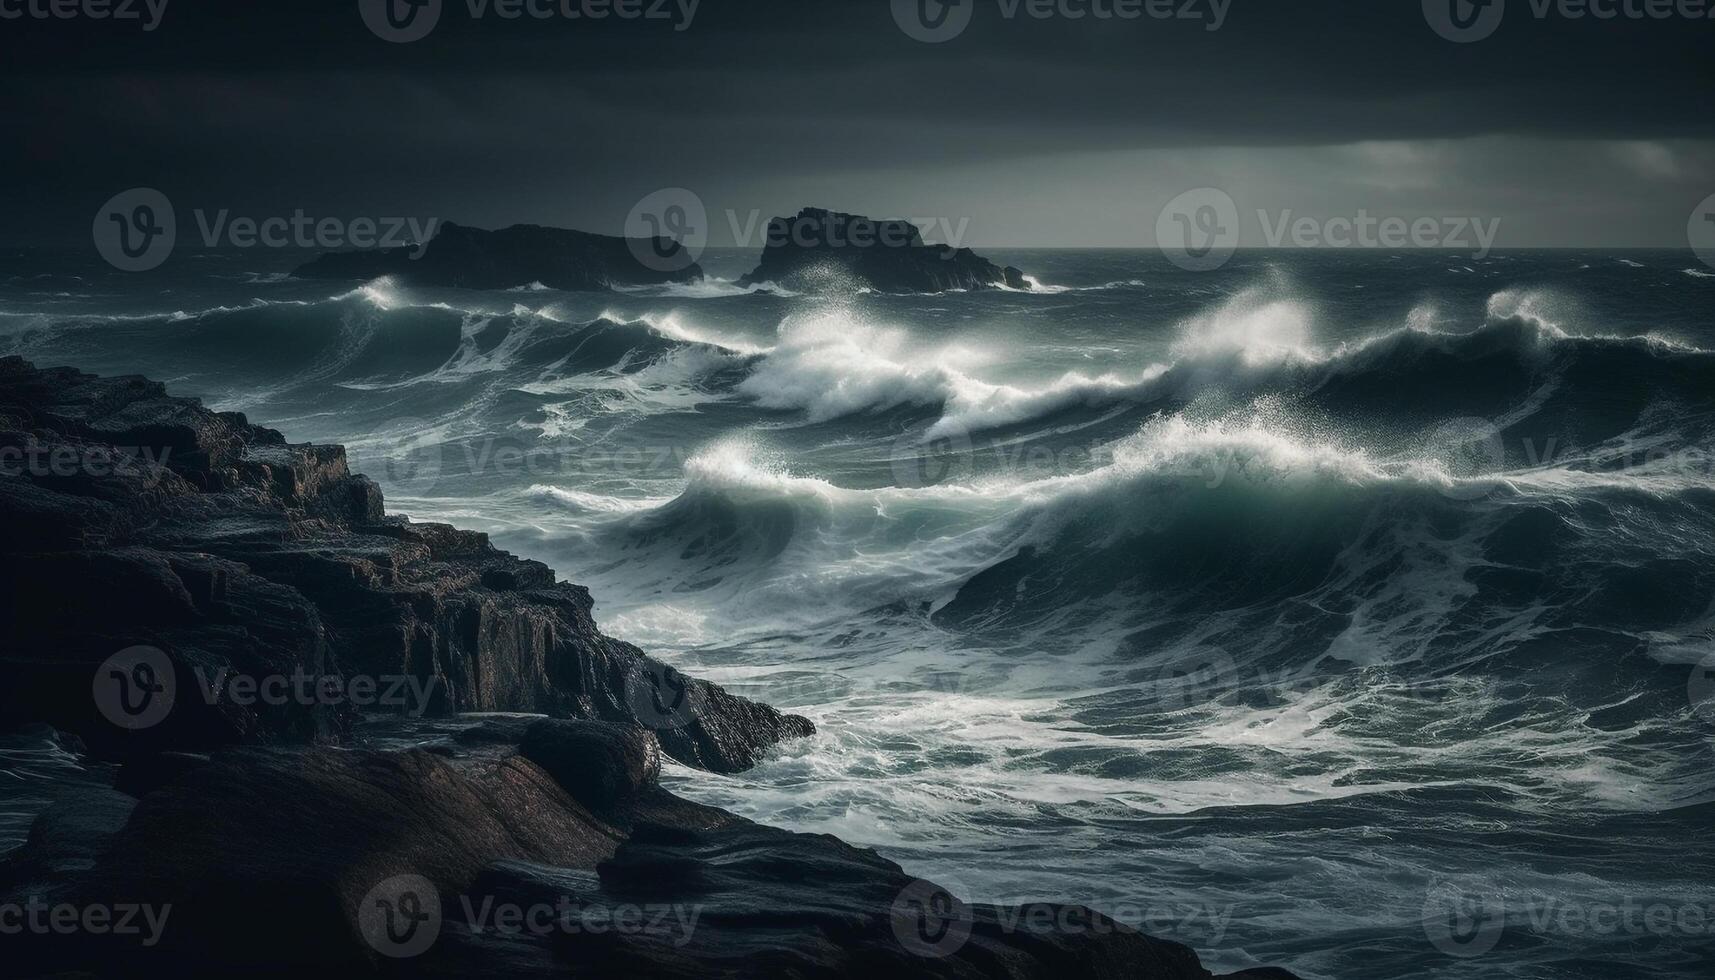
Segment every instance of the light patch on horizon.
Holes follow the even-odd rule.
[[[1653,142],[1486,137],[1473,139],[1367,142],[1329,146],[1182,148],[1042,156],[946,169],[885,168],[837,175],[711,187],[706,195],[712,213],[755,208],[768,215],[788,213],[808,204],[889,217],[970,219],[964,243],[975,247],[1154,247],[1154,222],[1161,207],[1181,192],[1198,187],[1218,187],[1233,196],[1241,216],[1243,247],[1268,244],[1257,211],[1323,220],[1357,216],[1498,219],[1498,247],[1685,247],[1682,231],[1690,211],[1715,188],[1715,141]],[[719,245],[725,242],[724,219],[713,229]]]
[[[1620,143],[1614,147],[1615,156],[1628,166],[1636,175],[1648,178],[1674,179],[1680,177],[1681,169],[1672,150],[1661,143],[1650,141],[1629,141]]]

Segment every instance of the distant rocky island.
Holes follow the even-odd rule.
[[[559,580],[549,567],[496,550],[483,534],[386,515],[377,484],[350,470],[342,447],[296,444],[236,413],[215,413],[142,377],[105,378],[5,357],[0,359],[0,565],[7,615],[0,622],[0,717],[82,774],[37,815],[26,844],[0,858],[0,908],[142,910],[141,931],[32,929],[4,937],[6,976],[422,976],[455,978],[971,977],[1211,980],[1194,952],[1078,906],[971,904],[874,853],[826,835],[789,833],[675,796],[657,783],[663,759],[726,774],[753,767],[773,745],[814,734],[812,723],[690,677],[596,628],[588,590]],[[1281,970],[1257,969],[1233,980],[1292,980]],[[403,702],[385,700],[400,679]]]
[[[573,230],[521,224],[493,231],[444,222],[430,242],[391,249],[326,253],[293,271],[298,278],[367,280],[389,275],[405,285],[484,289],[506,289],[535,284],[568,291],[597,291],[618,287],[701,281],[704,274],[679,242],[667,238],[631,239]]]
[[[831,279],[845,278],[854,284],[889,293],[923,293],[1003,287],[1028,290],[1026,275],[1016,268],[999,266],[968,249],[924,242],[919,229],[908,221],[897,219],[878,220],[864,216],[806,207],[793,217],[775,217],[770,223],[766,245],[757,267],[740,280],[740,285],[772,283],[794,290],[813,289]]]
[[[534,225],[516,225],[492,232],[447,222],[429,242],[393,249],[326,253],[294,270],[303,279],[367,280],[388,276],[405,285],[482,289],[509,289],[537,284],[554,290],[587,291],[701,281],[705,272],[680,243],[670,238],[633,239]],[[807,207],[791,217],[775,217],[769,224],[765,246],[756,267],[738,281],[741,286],[773,285],[800,292],[848,291],[865,288],[888,293],[925,293],[993,288],[1030,289],[1030,282],[1018,268],[998,265],[967,248],[925,243],[919,228],[902,219],[882,219]]]

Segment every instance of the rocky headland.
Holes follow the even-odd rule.
[[[903,219],[879,219],[816,208],[804,208],[793,217],[776,217],[769,223],[766,245],[756,268],[740,280],[741,285],[771,283],[794,290],[817,290],[842,281],[856,287],[891,293],[924,293],[992,288],[1029,289],[1030,285],[1023,273],[1014,267],[998,265],[965,248],[925,243],[917,226]]]
[[[781,741],[812,735],[812,723],[688,677],[595,627],[590,595],[541,564],[497,551],[484,535],[387,516],[376,484],[350,470],[340,447],[297,445],[235,413],[214,413],[141,377],[99,378],[66,368],[41,370],[16,357],[0,359],[0,509],[6,604],[0,624],[0,723],[78,760],[86,777],[59,783],[22,846],[0,858],[0,905],[44,925],[4,936],[8,976],[269,975],[700,977],[710,976],[1095,977],[1208,980],[1194,952],[1079,907],[970,905],[876,854],[830,837],[777,830],[673,795],[657,783],[663,757],[713,773],[745,770]],[[1267,968],[1235,977],[1287,978]]]
[[[522,224],[491,232],[446,222],[429,242],[391,249],[326,253],[298,267],[293,274],[301,279],[368,280],[388,276],[402,285],[480,289],[507,289],[536,286],[562,290],[587,291],[701,281],[705,275],[691,253],[673,238],[627,239],[573,230]],[[793,216],[772,218],[767,227],[764,248],[754,269],[737,281],[741,287],[771,285],[799,292],[851,291],[865,288],[887,293],[906,294],[998,288],[1029,290],[1030,282],[1020,269],[997,264],[964,247],[926,243],[918,226],[901,219],[881,219],[808,207]]]

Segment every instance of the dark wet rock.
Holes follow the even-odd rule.
[[[1077,906],[966,904],[935,884],[915,879],[889,860],[831,837],[776,830],[674,797],[654,785],[645,734],[606,723],[496,719],[471,743],[492,748],[511,730],[524,745],[450,760],[429,752],[247,747],[224,751],[135,801],[110,791],[70,801],[42,816],[30,844],[0,869],[28,869],[31,889],[47,880],[57,901],[171,908],[170,926],[146,947],[135,937],[40,937],[9,949],[20,970],[84,970],[95,976],[303,974],[505,977],[698,978],[708,976],[1093,977],[1210,980],[1194,953]],[[585,805],[565,784],[585,785],[589,770],[567,767],[580,751],[619,757],[632,789],[608,810]],[[383,915],[408,908],[436,908],[424,943],[404,948]],[[16,894],[17,875],[0,878],[0,894]],[[1290,976],[1267,971],[1242,975],[1259,980]]]
[[[16,406],[32,428],[1,432],[0,521],[27,531],[0,538],[0,718],[39,720],[81,735],[104,757],[119,758],[261,741],[338,741],[362,709],[439,716],[468,711],[518,711],[637,724],[658,730],[662,749],[684,763],[721,772],[748,768],[773,744],[814,731],[810,724],[683,675],[597,630],[587,589],[557,580],[549,567],[501,552],[483,534],[384,516],[380,491],[367,477],[351,473],[340,447],[296,445],[234,413],[212,413],[141,378],[99,378],[68,369],[40,370],[15,357],[0,359],[0,404]],[[110,656],[138,647],[157,650],[174,699],[163,721],[132,729],[113,724],[91,696],[93,681]]]
[[[660,769],[660,746],[654,734],[640,727],[597,721],[552,719],[535,722],[523,734],[519,753],[549,773],[573,798],[602,811],[656,783]]]
[[[628,971],[658,977],[698,977],[739,962],[753,975],[820,977],[869,976],[944,977],[1037,976],[1207,978],[1190,948],[1155,939],[1082,907],[1039,905],[1009,908],[967,903],[933,883],[917,880],[879,855],[823,835],[796,834],[747,823],[698,832],[641,826],[598,871],[605,900],[611,904],[689,906],[698,910],[697,927],[687,933],[670,928],[617,935],[602,951],[603,975],[621,976]]]
[[[792,217],[776,217],[770,221],[765,249],[756,268],[740,280],[741,285],[772,283],[795,291],[868,288],[890,293],[927,293],[1000,287],[1028,290],[1029,284],[1021,270],[997,265],[966,248],[925,244],[918,228],[906,220],[883,220],[807,207]]]
[[[463,717],[475,723],[454,733],[451,738],[460,745],[473,746],[503,745],[515,747],[522,742],[526,731],[545,717],[537,715],[492,715],[471,714]]]
[[[128,795],[139,798],[177,780],[186,774],[207,764],[211,760],[208,754],[168,751],[135,757],[124,764],[115,775],[114,788]]]
[[[678,242],[668,239],[639,240],[533,225],[518,225],[492,231],[445,222],[419,255],[418,245],[382,250],[326,253],[294,271],[298,278],[366,280],[389,276],[404,284],[479,289],[505,289],[538,283],[553,289],[591,291],[623,286],[700,281],[702,272]]]
[[[138,801],[123,828],[110,836],[93,866],[73,875],[67,895],[77,903],[171,908],[171,927],[147,950],[120,938],[76,946],[89,960],[76,964],[105,973],[117,957],[174,970],[361,968],[377,957],[360,932],[367,895],[395,876],[416,875],[452,895],[467,887],[488,864],[511,858],[570,868],[591,868],[615,850],[620,834],[579,805],[539,768],[517,756],[465,769],[429,753],[245,747],[223,753]],[[60,946],[54,956],[73,955]]]
[[[971,978],[1093,977],[1211,980],[1192,949],[1151,937],[1086,908],[1038,903],[1019,907],[967,904],[933,883],[916,879],[888,860],[825,835],[794,834],[741,820],[699,831],[642,824],[594,874],[505,860],[486,869],[458,901],[460,910],[507,906],[558,910],[553,929],[498,932],[450,919],[436,947],[414,968],[426,976],[500,976],[503,969],[546,975],[571,971],[594,977],[698,978],[712,976]],[[1232,980],[1291,980],[1283,971],[1265,970],[1233,975]]]

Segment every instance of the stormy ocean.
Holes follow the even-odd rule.
[[[819,735],[783,744],[757,769],[728,777],[673,766],[663,779],[678,793],[789,829],[838,834],[981,901],[1078,901],[1197,949],[1215,970],[1272,962],[1307,977],[1691,977],[1715,961],[1715,672],[1715,274],[1685,251],[1356,252],[1243,250],[1219,272],[1183,272],[1152,251],[984,251],[1031,274],[1033,289],[895,297],[832,281],[811,293],[733,286],[755,255],[711,250],[705,283],[596,294],[518,287],[488,293],[294,280],[301,253],[228,251],[179,258],[165,274],[130,276],[73,253],[8,252],[0,268],[0,352],[107,374],[143,374],[302,441],[343,443],[397,513],[469,527],[591,589],[601,627],[700,677],[815,720]],[[53,746],[0,745],[0,773],[34,785],[76,776]],[[23,805],[0,821],[9,844],[29,825]]]

